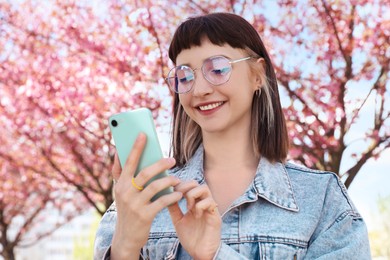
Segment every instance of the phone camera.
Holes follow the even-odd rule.
[[[118,123],[116,120],[112,120],[111,123],[112,126],[115,127],[119,124]]]

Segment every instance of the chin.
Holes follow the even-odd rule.
[[[203,125],[202,127],[201,125],[202,132],[205,133],[219,133],[224,131],[225,129],[224,127],[213,125],[212,126],[208,125],[207,126]]]

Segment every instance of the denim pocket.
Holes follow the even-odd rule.
[[[284,259],[288,260],[289,259],[293,260],[300,259],[304,259],[304,258],[306,254],[307,248],[304,248],[293,245],[281,243],[274,243],[260,242],[258,243],[259,247],[259,259],[261,260],[276,259]]]

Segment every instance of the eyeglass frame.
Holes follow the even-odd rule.
[[[246,57],[233,60],[229,59],[226,57],[222,55],[216,55],[208,58],[204,60],[202,66],[199,68],[192,69],[192,68],[186,65],[182,65],[176,66],[170,69],[168,73],[168,75],[175,69],[179,67],[184,67],[188,68],[193,72],[194,78],[194,79],[191,86],[188,91],[182,92],[178,92],[174,90],[169,82],[169,78],[174,78],[176,77],[166,77],[164,78],[168,85],[170,89],[174,92],[178,94],[185,94],[190,92],[193,88],[196,77],[195,71],[200,69],[202,72],[203,76],[208,82],[214,86],[218,86],[223,84],[229,81],[232,72],[230,72],[230,74],[227,80],[221,83],[217,84],[212,83],[206,76],[204,70],[203,72],[203,68],[204,66],[206,61],[215,58],[222,57],[226,59],[229,63],[230,64],[238,63],[239,62],[248,60],[252,58],[256,58],[253,56],[248,56]]]

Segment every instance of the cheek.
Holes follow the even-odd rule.
[[[257,82],[257,78],[253,68],[249,66],[248,66],[241,69],[241,68],[237,70],[234,76],[234,84],[240,86],[242,91],[245,86],[245,89],[252,93],[254,93],[254,91],[258,89],[259,83]],[[231,79],[233,78],[232,76]]]
[[[185,99],[185,97],[184,96],[179,94],[179,96],[178,96],[180,104],[183,104],[183,102]]]
[[[190,95],[182,94],[183,95],[179,95],[179,101],[182,106],[185,110],[190,106]]]

